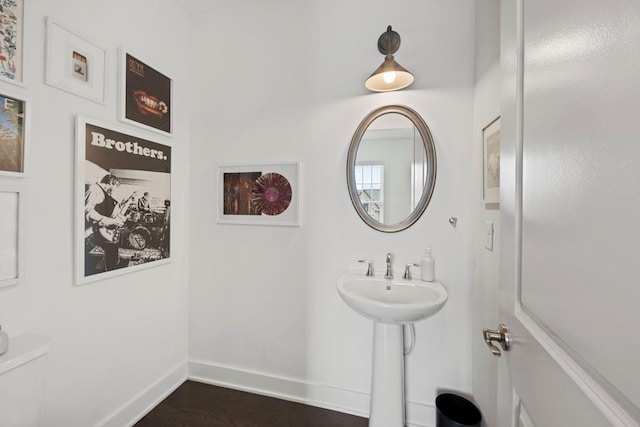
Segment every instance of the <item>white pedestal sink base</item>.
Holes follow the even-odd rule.
[[[404,427],[405,414],[404,397],[404,338],[402,325],[386,324],[374,322],[374,335],[371,392],[369,427]]]
[[[427,318],[438,312],[446,302],[448,297],[446,289],[438,282],[426,282],[414,279],[390,279],[379,276],[366,276],[362,274],[346,272],[338,279],[337,289],[341,297],[353,310],[374,321],[374,337],[369,427],[404,427],[405,414],[404,393],[404,337],[402,324],[413,323]]]

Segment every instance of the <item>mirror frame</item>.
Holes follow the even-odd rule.
[[[437,167],[435,145],[430,130],[420,115],[409,107],[401,105],[386,105],[372,111],[361,121],[352,138],[349,148],[346,168],[348,189],[352,204],[360,217],[367,225],[376,230],[389,233],[398,232],[406,229],[411,226],[419,219],[426,209],[434,192]],[[415,208],[405,219],[397,223],[388,225],[375,220],[369,216],[361,204],[357,192],[354,174],[357,152],[362,138],[366,131],[373,121],[382,116],[391,113],[401,114],[409,119],[420,133],[424,146],[428,168],[428,172],[423,193]]]

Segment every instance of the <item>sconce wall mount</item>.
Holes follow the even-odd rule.
[[[401,43],[400,35],[395,31],[393,31],[391,26],[388,26],[386,32],[381,35],[378,40],[378,49],[381,54],[385,55],[385,59],[382,65],[375,70],[365,83],[366,88],[375,92],[385,92],[403,89],[407,87],[413,83],[414,77],[410,72],[395,61],[393,54],[397,52]]]

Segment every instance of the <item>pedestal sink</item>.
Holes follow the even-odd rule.
[[[386,279],[380,276],[366,276],[362,273],[346,273],[341,276],[337,285],[338,292],[347,305],[360,314],[374,321],[374,342],[369,427],[404,427],[404,344],[403,325],[426,319],[440,310],[447,300],[447,292],[439,282],[426,282],[413,279]]]

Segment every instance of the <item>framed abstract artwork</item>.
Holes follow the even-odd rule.
[[[284,162],[282,163],[265,163],[234,165],[222,165],[218,167],[217,181],[218,195],[217,222],[225,224],[240,224],[286,226],[300,226],[301,222],[300,202],[301,162]]]
[[[119,110],[120,120],[129,124],[133,124],[155,132],[170,136],[173,132],[172,126],[173,122],[172,100],[173,96],[173,80],[125,50],[121,48],[119,53],[120,59],[120,101]]]
[[[24,34],[24,0],[0,0],[0,33],[3,37],[0,37],[0,80],[6,81],[12,83],[22,86],[23,82]]]
[[[20,250],[22,246],[23,237],[21,215],[21,194],[20,190],[0,186],[0,287],[15,285],[22,279],[23,266]]]
[[[26,98],[16,95],[0,92],[0,175],[23,177],[27,171],[26,162],[27,142],[29,137],[30,109],[30,103]]]
[[[151,140],[144,136],[114,125],[78,116],[76,124],[76,205],[75,212],[76,284],[82,284],[140,270],[169,262],[171,253],[171,147]]]
[[[500,142],[501,138],[500,125],[500,118],[498,117],[483,129],[483,199],[485,203],[499,203],[500,175]]]
[[[105,81],[106,51],[67,30],[47,17],[46,73],[45,82],[49,85],[76,95],[102,104],[106,103]]]

